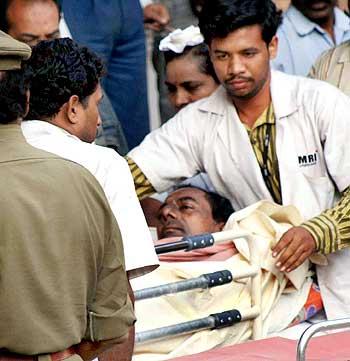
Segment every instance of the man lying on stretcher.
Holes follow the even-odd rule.
[[[303,221],[295,207],[282,207],[269,202],[260,202],[231,215],[233,210],[228,201],[220,196],[209,193],[193,187],[183,187],[171,193],[159,209],[158,216],[159,221],[158,234],[161,240],[156,242],[168,242],[176,237],[233,229],[238,232],[247,231],[253,236],[254,244],[258,250],[262,272],[262,311],[264,335],[282,330],[298,320],[308,318],[321,309],[322,303],[316,287],[312,285],[307,262],[294,271],[287,274],[282,273],[274,267],[275,262],[271,254],[271,248],[287,229]],[[250,279],[245,279],[212,289],[191,291],[137,302],[135,307],[138,321],[136,327],[138,332],[205,317],[210,314],[233,309],[243,310],[251,307]],[[247,241],[243,238],[227,242],[205,249],[188,252],[180,251],[160,256],[161,264],[158,270],[149,275],[136,280],[133,284],[134,290],[197,277],[202,274],[227,269],[231,271],[244,271],[249,265],[249,250]],[[251,335],[251,322],[243,322],[231,327],[218,330],[209,330],[136,345],[134,360],[162,360],[248,340]]]

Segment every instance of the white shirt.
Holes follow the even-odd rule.
[[[350,98],[334,87],[324,82],[285,74],[278,72],[271,72],[271,93],[276,119],[276,150],[278,158],[283,205],[293,204],[307,220],[335,204],[338,192],[346,189],[350,184],[350,149],[348,145],[350,137]],[[159,193],[184,178],[188,178],[199,172],[206,172],[217,191],[231,200],[234,209],[238,210],[264,199],[272,200],[263,178],[246,130],[239,118],[232,101],[228,98],[224,89],[220,87],[212,96],[189,105],[160,128],[150,133],[140,145],[128,153]],[[350,248],[327,256],[329,265],[319,269],[318,274],[328,318],[343,317],[350,312],[350,281],[346,271],[350,260]]]
[[[25,137],[31,145],[55,154],[80,164],[90,171],[96,178],[104,190],[113,212],[117,220],[123,240],[126,268],[130,278],[136,277],[149,272],[158,266],[158,260],[147,224],[135,192],[133,181],[126,161],[113,150],[93,144],[84,142],[61,128],[44,121],[33,120],[22,122],[22,129]]]

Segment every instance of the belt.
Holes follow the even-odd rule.
[[[22,355],[14,353],[4,351],[4,352],[0,351],[0,361],[38,361],[39,356],[37,355],[32,356],[26,355]],[[48,354],[46,355],[50,357],[51,361],[62,361],[76,354],[76,352],[74,346],[71,347],[66,349],[66,350]]]
[[[63,351],[61,351],[54,353],[49,354],[50,357],[52,361],[61,361],[66,359],[70,357],[71,356],[75,355],[76,353],[74,346],[71,346],[71,347]]]

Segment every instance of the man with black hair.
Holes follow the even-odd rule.
[[[0,299],[0,360],[72,360],[90,360],[109,348],[126,341],[135,320],[128,290],[128,284],[125,268],[122,241],[118,226],[102,189],[94,177],[84,168],[70,161],[30,146],[24,139],[20,125],[28,110],[31,74],[18,70],[22,60],[29,58],[31,50],[28,46],[0,32],[0,176],[3,190],[0,202],[1,212],[0,224],[1,234],[0,262],[1,266]],[[132,338],[127,341],[129,350],[133,348]],[[122,359],[131,360],[131,353]]]
[[[158,211],[159,226],[157,231],[159,238],[174,237],[181,237],[198,234],[218,232],[222,230],[229,217],[233,212],[233,208],[227,199],[215,193],[205,191],[199,188],[187,185],[180,187],[171,193],[160,207]]]
[[[59,5],[56,0],[2,0],[0,7],[0,26],[1,30],[7,33],[16,39],[29,45],[30,46],[35,46],[39,42],[45,40],[52,40],[60,37],[59,27],[60,13]]]
[[[350,107],[350,100],[342,93],[328,84],[309,79],[291,76],[270,70],[270,60],[275,57],[277,50],[276,31],[281,21],[281,16],[272,1],[258,0],[218,0],[206,2],[200,16],[200,28],[210,49],[213,65],[222,86],[211,96],[185,108],[166,124],[149,135],[140,146],[129,153],[129,164],[134,174],[138,193],[144,196],[155,190],[160,192],[184,178],[188,178],[200,171],[207,172],[216,190],[230,200],[236,211],[262,199],[272,200],[282,205],[291,204],[297,207],[307,221],[285,233],[273,250],[277,268],[290,273],[315,252],[327,256],[328,267],[318,267],[318,276],[328,318],[343,317],[350,313],[349,291],[350,283],[346,272],[350,249],[350,153],[347,145],[350,134],[348,111]]]
[[[131,175],[125,160],[111,149],[91,144],[95,137],[100,120],[98,106],[102,96],[100,82],[104,69],[100,58],[86,47],[82,47],[69,38],[40,42],[32,51],[32,57],[25,63],[24,68],[32,77],[30,107],[27,117],[28,121],[23,122],[22,129],[27,141],[34,146],[79,163],[89,170],[97,179],[105,192],[120,228],[123,240],[127,272],[130,278],[149,272],[157,266],[158,262],[154,249],[150,234],[134,189]],[[135,243],[139,251],[135,253]]]
[[[16,39],[31,46],[37,45],[40,41],[55,39],[61,37],[59,29],[60,15],[60,7],[57,0],[2,0],[0,3],[0,30],[4,31]],[[97,144],[109,147],[117,151],[123,155],[127,153],[128,147],[123,131],[109,100],[104,94],[99,109],[101,116],[102,123],[95,141]]]
[[[338,8],[336,0],[292,0],[290,6],[283,16],[283,23],[279,28],[277,34],[279,41],[279,48],[277,56],[272,62],[273,68],[292,74],[306,76],[309,72],[311,67],[319,56],[324,52],[350,39],[350,19],[342,10]]]

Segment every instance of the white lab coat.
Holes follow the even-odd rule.
[[[301,77],[290,76],[279,72],[272,72],[271,91],[276,120],[276,148],[279,166],[283,205],[295,205],[307,220],[335,204],[338,194],[350,185],[350,149],[348,145],[350,138],[350,99],[334,87],[326,83]],[[140,167],[157,191],[163,191],[180,180],[190,177],[199,172],[207,172],[214,186],[218,192],[230,199],[235,209],[241,209],[262,199],[272,200],[265,184],[247,133],[224,89],[220,87],[214,94],[186,107],[164,125],[147,136],[141,144],[128,154]],[[318,267],[318,276],[328,318],[344,317],[350,314],[350,278],[347,273],[347,268],[350,261],[350,252],[346,250],[328,256],[329,265],[325,267]]]

